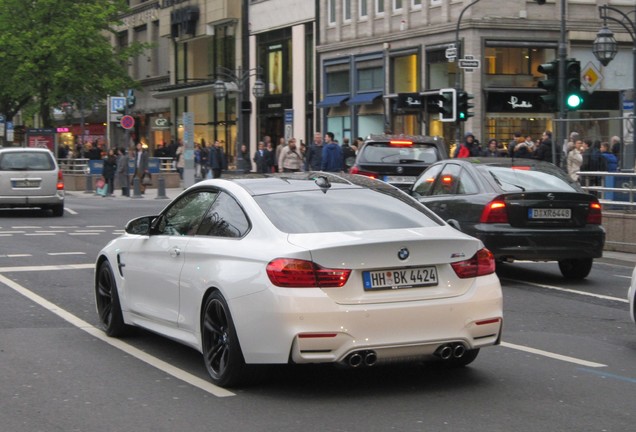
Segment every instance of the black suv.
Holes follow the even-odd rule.
[[[370,135],[358,151],[355,161],[349,172],[353,174],[364,175],[384,181],[406,191],[414,183],[417,176],[433,163],[448,158],[448,150],[442,138],[437,136],[377,135]]]

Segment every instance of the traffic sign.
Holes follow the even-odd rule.
[[[445,50],[445,57],[448,59],[455,58],[457,55],[457,49],[453,47],[450,47]]]
[[[120,123],[123,129],[130,129],[134,127],[135,122],[134,117],[133,117],[129,115],[125,115],[121,118]]]
[[[126,102],[126,98],[124,97],[115,97],[111,96],[110,99],[110,112],[112,113],[116,113],[125,108]]]
[[[468,58],[463,58],[458,61],[458,66],[463,69],[476,69],[480,67],[480,60],[476,59]]]

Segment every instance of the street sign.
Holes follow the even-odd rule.
[[[480,60],[476,59],[463,58],[458,61],[458,66],[463,69],[476,69],[480,67]]]
[[[583,86],[589,94],[592,94],[601,84],[604,77],[600,71],[593,62],[588,62],[581,72],[582,76],[581,82]]]
[[[110,112],[112,113],[116,113],[120,112],[117,110],[122,110],[125,108],[126,102],[126,98],[124,97],[115,97],[111,96],[110,99]]]
[[[130,129],[134,127],[135,122],[134,117],[133,117],[129,115],[126,115],[121,117],[120,123],[123,129]]]
[[[456,58],[457,56],[457,49],[453,47],[450,47],[445,50],[445,56],[447,59]]]

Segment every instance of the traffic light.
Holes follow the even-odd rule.
[[[443,122],[453,122],[456,118],[456,90],[453,88],[447,88],[443,89],[440,89],[438,94],[427,95],[427,104],[429,113],[439,113],[439,120]]]
[[[565,106],[570,110],[575,110],[581,107],[583,100],[581,90],[581,69],[580,62],[574,59],[566,59],[565,76],[565,91],[564,95],[565,101]]]
[[[555,111],[558,109],[557,103],[558,99],[557,95],[558,93],[558,60],[554,60],[549,63],[542,64],[537,68],[538,72],[546,75],[546,79],[538,81],[538,87],[542,89],[546,90],[546,94],[540,96],[541,100],[546,107]]]
[[[114,117],[116,118],[117,122],[121,121],[122,117],[126,114],[126,108],[125,106],[121,106],[115,109],[118,114],[118,115]]]
[[[475,115],[470,110],[475,106],[468,101],[474,99],[474,96],[464,91],[460,91],[457,95],[457,121],[466,121]]]
[[[126,99],[126,104],[128,108],[130,108],[134,107],[136,100],[136,98],[134,94],[134,90],[130,89],[129,88],[128,93]]]

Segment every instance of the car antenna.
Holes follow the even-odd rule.
[[[316,186],[317,185],[322,191],[325,195],[327,191],[330,187],[331,189],[331,184],[327,176],[321,175],[315,179]]]

